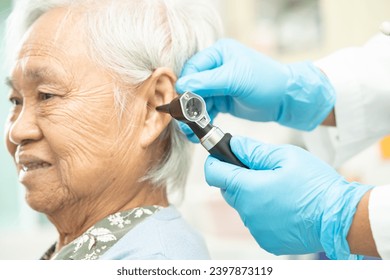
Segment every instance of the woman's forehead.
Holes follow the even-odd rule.
[[[52,80],[58,81],[65,80],[72,82],[78,79],[88,79],[88,76],[102,76],[98,73],[106,72],[101,67],[97,67],[96,63],[90,59],[87,43],[83,38],[82,33],[83,28],[80,26],[75,27],[74,16],[69,16],[69,9],[62,8],[58,8],[49,11],[41,16],[32,26],[27,33],[21,46],[16,63],[13,69],[13,73],[17,72],[22,73],[24,78],[36,81]]]
[[[45,13],[39,18],[34,23],[24,35],[19,53],[19,58],[31,55],[39,55],[55,57],[69,57],[86,53],[86,46],[83,34],[82,21],[82,16],[78,16],[68,8],[55,8]]]

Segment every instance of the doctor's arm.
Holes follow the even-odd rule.
[[[347,240],[352,254],[366,255],[369,256],[379,257],[379,253],[378,253],[374,239],[369,218],[369,211],[368,207],[371,190],[364,195],[359,203],[350,228],[349,232],[347,236]]]
[[[325,73],[336,92],[336,99],[334,110],[336,128],[321,126],[312,132],[304,134],[305,144],[309,150],[334,166],[338,166],[354,155],[378,141],[382,137],[390,134],[390,89],[390,51],[390,37],[379,33],[363,46],[344,49],[336,52],[314,63],[319,68]]]
[[[333,108],[332,110],[326,118],[321,124],[321,125],[326,126],[336,126],[336,121],[335,112]]]

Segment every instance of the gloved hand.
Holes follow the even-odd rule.
[[[254,121],[274,121],[289,127],[308,131],[313,129],[325,119],[334,106],[335,98],[335,91],[323,73],[310,62],[305,62],[290,64],[281,64],[262,54],[246,47],[233,40],[227,39],[222,39],[210,47],[196,54],[187,62],[182,71],[181,77],[176,84],[176,90],[180,93],[191,91],[204,97],[209,105],[208,110],[211,115],[215,116],[218,112],[229,113],[235,116]]]
[[[222,162],[209,156],[205,164],[205,173],[208,184],[220,188],[224,198],[230,205],[238,211],[244,223],[261,247],[274,254],[303,254],[324,251],[330,259],[340,259],[357,258],[350,255],[349,247],[346,239],[357,205],[364,194],[373,187],[345,181],[334,169],[304,150],[294,146],[287,145],[279,146],[263,144],[247,138],[233,137],[230,144],[233,152],[250,170]]]

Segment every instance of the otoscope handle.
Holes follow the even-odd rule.
[[[236,165],[242,167],[247,168],[249,168],[242,163],[241,163],[231,150],[230,145],[230,140],[233,136],[229,133],[225,133],[225,134],[219,142],[213,147],[209,150],[208,150],[211,155],[216,158],[222,161]]]

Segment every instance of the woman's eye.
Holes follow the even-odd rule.
[[[56,95],[53,94],[47,93],[42,93],[41,91],[40,95],[39,95],[41,100],[47,100],[52,98]]]
[[[10,99],[9,97],[9,101],[15,106],[22,105],[22,101],[20,99],[15,97],[11,97]]]

